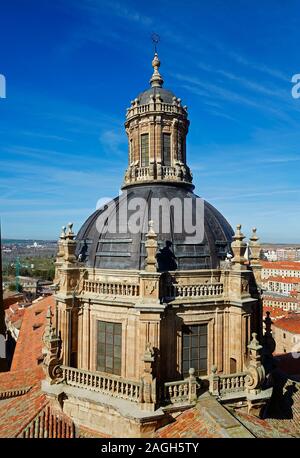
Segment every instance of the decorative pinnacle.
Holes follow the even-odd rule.
[[[66,235],[66,227],[64,226],[63,225],[62,230],[60,237],[61,239],[65,239]]]
[[[73,239],[75,235],[73,231],[73,223],[68,223],[68,227],[66,235],[66,237]]]
[[[251,350],[255,350],[257,351],[261,349],[262,347],[257,339],[257,333],[253,332],[255,333],[252,333],[252,339],[248,347]]]
[[[245,237],[243,233],[241,231],[241,226],[242,228],[241,224],[238,224],[236,227],[236,231],[234,235],[233,239],[236,240],[242,241]]]
[[[252,234],[250,239],[252,242],[256,242],[259,240],[259,236],[258,238],[256,231],[257,233],[257,228],[254,227],[252,230]]]
[[[164,81],[159,72],[160,62],[157,52],[155,52],[154,57],[152,61],[152,67],[154,68],[154,72],[150,80],[151,87],[162,87]]]

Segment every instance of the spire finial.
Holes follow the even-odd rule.
[[[151,87],[162,87],[163,83],[163,79],[160,74],[159,72],[160,62],[157,51],[157,44],[159,41],[159,36],[155,33],[153,33],[151,37],[154,44],[154,57],[152,61],[152,66],[154,70],[153,74],[150,80]]]

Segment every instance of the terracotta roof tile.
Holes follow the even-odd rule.
[[[179,415],[174,422],[163,427],[157,430],[154,437],[161,438],[218,438],[222,437],[220,429],[201,414],[200,410],[195,407],[190,409],[189,409]]]
[[[276,282],[294,284],[300,284],[300,278],[290,277],[272,276],[271,276],[264,280],[264,282],[267,282],[272,281]]]
[[[300,334],[300,312],[299,314],[295,313],[290,313],[289,315],[277,320],[276,321],[273,325],[279,328],[295,334]]]
[[[286,261],[261,261],[261,264],[264,269],[272,269],[291,270],[300,270],[300,262]]]
[[[49,306],[54,307],[54,297],[48,297],[32,305],[25,309],[22,324],[12,362],[11,371],[0,374],[0,390],[2,393],[8,390],[22,390],[30,388],[23,395],[19,395],[0,400],[0,409],[1,413],[0,422],[0,437],[15,437],[20,434],[23,430],[47,404],[46,396],[41,391],[41,381],[44,377],[44,373],[42,368],[38,363],[38,359],[41,355],[43,346],[42,337],[44,331],[46,314]],[[33,324],[40,323],[39,328],[33,329]],[[41,310],[41,314],[35,315],[35,310]]]

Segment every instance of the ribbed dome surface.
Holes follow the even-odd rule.
[[[152,94],[155,98],[157,94],[159,94],[162,101],[164,103],[172,104],[173,100],[173,97],[176,97],[172,91],[165,89],[161,87],[151,87],[151,88],[139,94],[137,98],[138,98],[140,105],[147,104],[150,102],[150,97]]]
[[[155,184],[151,185],[133,186],[127,190],[127,200],[125,193],[119,198],[114,199],[115,205],[108,210],[105,206],[92,214],[83,225],[77,236],[77,255],[81,254],[80,258],[87,266],[106,269],[145,269],[145,232],[132,233],[127,227],[127,222],[136,211],[136,199],[141,199],[149,204],[156,199],[166,199],[170,201],[176,197],[184,205],[185,199],[192,199],[193,219],[196,214],[196,207],[195,203],[197,195],[181,186]],[[174,224],[174,212],[171,205],[171,210],[163,215],[169,223],[170,229],[166,234],[165,230],[157,232],[159,248],[165,247],[167,240],[172,242],[172,249],[176,258],[177,270],[191,270],[209,268],[218,268],[220,260],[224,259],[230,248],[233,232],[232,228],[223,216],[208,202],[204,202],[204,237],[201,243],[189,243],[188,238],[192,235],[183,229],[179,234]],[[147,211],[143,209],[140,214],[142,221],[146,228],[150,218]],[[108,231],[99,228],[99,217],[105,220]],[[159,228],[165,227],[162,222],[162,215],[160,211],[159,222]],[[133,205],[134,211],[126,209]],[[115,222],[117,231],[114,230]]]

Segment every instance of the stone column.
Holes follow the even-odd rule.
[[[172,122],[171,137],[172,140],[171,145],[171,166],[173,166],[174,168],[175,163],[179,160],[180,162],[181,158],[179,156],[179,148],[180,150],[178,143],[178,121],[175,117]]]
[[[155,126],[156,136],[156,142],[155,146],[156,156],[156,163],[160,165],[161,167],[162,161],[162,135],[162,120],[161,116],[156,116],[156,122]],[[160,170],[160,176],[157,178],[161,178],[161,168],[157,167],[158,172],[158,176]]]
[[[90,307],[89,303],[85,303],[83,306],[83,313],[82,324],[83,330],[81,346],[82,344],[82,359],[81,363],[82,365],[82,369],[89,370],[90,366]]]

